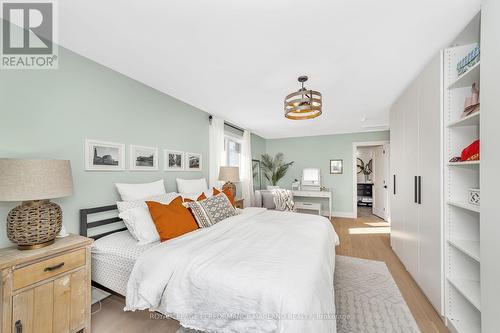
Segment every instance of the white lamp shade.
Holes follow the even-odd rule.
[[[219,170],[219,175],[218,179],[221,181],[232,182],[238,182],[240,181],[239,174],[239,167],[225,166],[221,166]]]
[[[66,160],[28,160],[0,158],[0,201],[20,201],[39,200],[56,198],[68,196],[72,194],[73,188],[70,161]]]

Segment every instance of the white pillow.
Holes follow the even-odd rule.
[[[166,192],[163,179],[150,183],[135,184],[117,183],[115,184],[118,191],[121,197],[122,201],[126,201],[139,200],[150,197],[159,195],[166,194]]]
[[[178,179],[180,178],[176,179],[177,185],[177,191],[180,193],[186,193],[190,194],[197,193],[201,194],[201,192],[207,191],[208,187],[207,183],[205,178],[197,179]]]
[[[196,201],[199,196],[203,193],[204,193],[206,198],[213,196],[213,192],[211,190],[207,189],[203,190],[205,191],[194,193],[180,193],[183,199],[190,199],[194,201]]]
[[[140,245],[147,244],[160,240],[160,238],[155,225],[152,219],[145,201],[155,201],[164,204],[168,204],[179,195],[175,191],[158,196],[151,197],[141,200],[117,202],[117,206],[119,211],[119,216],[123,221],[131,234],[139,243]]]
[[[154,223],[149,212],[147,205],[145,207],[141,206],[129,209],[118,215],[123,220],[129,231],[138,242],[140,246],[141,245],[152,243],[160,240],[160,237],[157,231]]]

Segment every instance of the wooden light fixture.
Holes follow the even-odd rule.
[[[304,82],[308,80],[308,76],[300,76],[298,79],[302,86],[299,90],[286,96],[284,103],[284,112],[286,118],[294,120],[300,120],[316,118],[322,114],[322,96],[320,92],[311,90],[307,90],[304,86]]]

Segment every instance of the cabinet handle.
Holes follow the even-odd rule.
[[[393,177],[393,194],[396,195],[396,174],[394,174]]]
[[[58,264],[53,266],[47,267],[43,270],[46,272],[50,272],[58,269],[64,266],[64,264],[66,263],[62,262]]]
[[[421,176],[418,176],[418,204],[421,204]]]
[[[15,323],[15,333],[22,333],[22,324],[20,320],[17,320]]]
[[[414,202],[417,203],[418,201],[418,181],[417,176],[414,176]]]

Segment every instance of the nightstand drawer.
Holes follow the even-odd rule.
[[[41,261],[13,270],[13,289],[19,289],[70,270],[85,265],[85,257],[86,253],[84,248],[79,250],[67,253]]]

